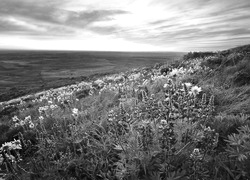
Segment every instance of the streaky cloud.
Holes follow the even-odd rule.
[[[195,49],[211,49],[226,48],[230,46],[236,46],[245,42],[250,42],[250,16],[249,12],[250,6],[250,0],[244,0],[183,0],[168,1],[160,0],[125,0],[121,2],[113,0],[106,0],[105,3],[100,0],[39,0],[0,0],[0,29],[1,37],[20,37],[39,43],[42,39],[44,44],[51,42],[58,42],[62,40],[70,41],[72,38],[72,43],[78,42],[79,46],[85,42],[96,42],[104,40],[108,42],[117,42],[116,46],[110,43],[110,50],[120,45],[124,47],[120,42],[141,46],[146,45],[161,49],[177,49],[177,51]]]

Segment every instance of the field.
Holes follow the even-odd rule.
[[[181,61],[170,62],[165,64],[156,64],[152,67],[146,67],[134,68],[127,71],[112,74],[108,74],[74,84],[53,89],[18,100],[0,103],[0,177],[9,180],[15,179],[32,180],[36,179],[67,180],[212,180],[250,180],[250,62],[250,45],[227,50],[216,52],[194,52],[186,54]]]
[[[114,73],[124,71],[133,68],[147,66],[151,66],[157,63],[163,63],[168,61],[172,61],[181,57],[183,53],[168,52],[164,53],[155,53],[111,52],[77,52],[33,51],[0,51],[0,102],[14,98],[22,95],[47,89],[75,83],[89,78],[89,76],[95,76],[107,73]]]

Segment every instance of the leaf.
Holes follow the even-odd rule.
[[[170,172],[168,178],[167,176],[167,180],[177,180],[182,178],[186,173],[184,170],[179,172],[178,171]]]
[[[160,173],[158,172],[153,172],[151,173],[150,174],[150,179],[155,180],[161,180]]]
[[[221,161],[219,163],[221,167],[225,169],[232,178],[234,179],[234,176],[230,169]]]

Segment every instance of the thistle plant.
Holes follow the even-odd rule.
[[[153,144],[153,138],[154,134],[153,129],[151,123],[147,120],[146,120],[139,126],[138,130],[139,130],[140,137],[139,135],[139,143],[142,150],[146,152],[151,150],[151,148]]]
[[[161,120],[159,128],[159,142],[161,149],[166,151],[172,154],[176,151],[174,146],[176,142],[175,134],[173,128],[174,128],[172,122],[168,122],[165,120]]]

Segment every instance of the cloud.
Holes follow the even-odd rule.
[[[39,2],[39,1],[35,3],[35,2],[28,1],[8,0],[4,0],[0,1],[0,13],[1,17],[5,16],[9,16],[25,18],[30,18],[30,19],[42,21],[54,23],[57,22],[53,14],[56,9],[55,7],[51,6],[47,3],[49,2],[45,0],[44,3]]]
[[[92,26],[94,27],[89,27],[88,29],[96,33],[103,35],[114,35],[114,33],[119,32],[119,28],[114,26],[108,26],[104,27],[98,26]]]
[[[121,14],[125,14],[129,12],[127,12],[122,10],[93,10],[91,11],[71,12],[68,16],[67,20],[63,23],[70,25],[81,26],[79,27],[83,26],[83,27],[94,22],[103,21],[108,21],[113,19],[113,16]]]
[[[39,42],[41,39],[51,41],[55,41],[68,39],[72,39],[72,43],[80,41],[84,42],[89,41],[98,42],[97,36],[101,40],[116,42],[124,42],[136,44],[139,46],[148,45],[161,49],[192,50],[197,49],[197,50],[221,48],[225,48],[238,45],[242,43],[250,42],[250,27],[249,23],[250,17],[249,11],[250,7],[250,1],[248,0],[179,0],[172,1],[164,0],[123,0],[122,2],[114,0],[106,0],[105,3],[100,0],[76,0],[72,1],[68,0],[0,0],[0,32],[2,37],[18,36],[33,40],[30,42]],[[110,50],[117,45],[110,45]]]
[[[191,50],[190,47],[197,49],[204,49],[203,42],[206,42],[206,49],[225,48],[233,46],[241,45],[241,43],[250,43],[250,26],[247,22],[250,20],[250,16],[249,12],[250,2],[246,0],[234,1],[231,0],[211,1],[178,0],[173,2],[165,1],[157,1],[158,4],[153,1],[152,5],[160,5],[164,10],[168,10],[166,13],[162,12],[161,19],[157,19],[148,23],[143,29],[141,27],[137,29],[127,31],[122,35],[126,39],[136,42],[144,42],[150,44],[154,44],[158,46],[163,46],[168,47],[172,45],[182,49]]]
[[[0,31],[21,33],[27,32],[27,34],[34,34],[31,32],[40,32],[41,36],[46,34],[51,35],[55,35],[54,31],[59,34],[63,33],[67,36],[67,33],[74,33],[74,28],[76,32],[81,29],[95,22],[112,20],[114,16],[129,13],[123,10],[93,10],[75,11],[65,10],[60,7],[58,1],[53,1],[53,3],[47,0],[43,1],[34,1],[28,0],[24,1],[16,0],[0,0],[0,16],[1,20]],[[96,31],[95,29],[92,30]]]

